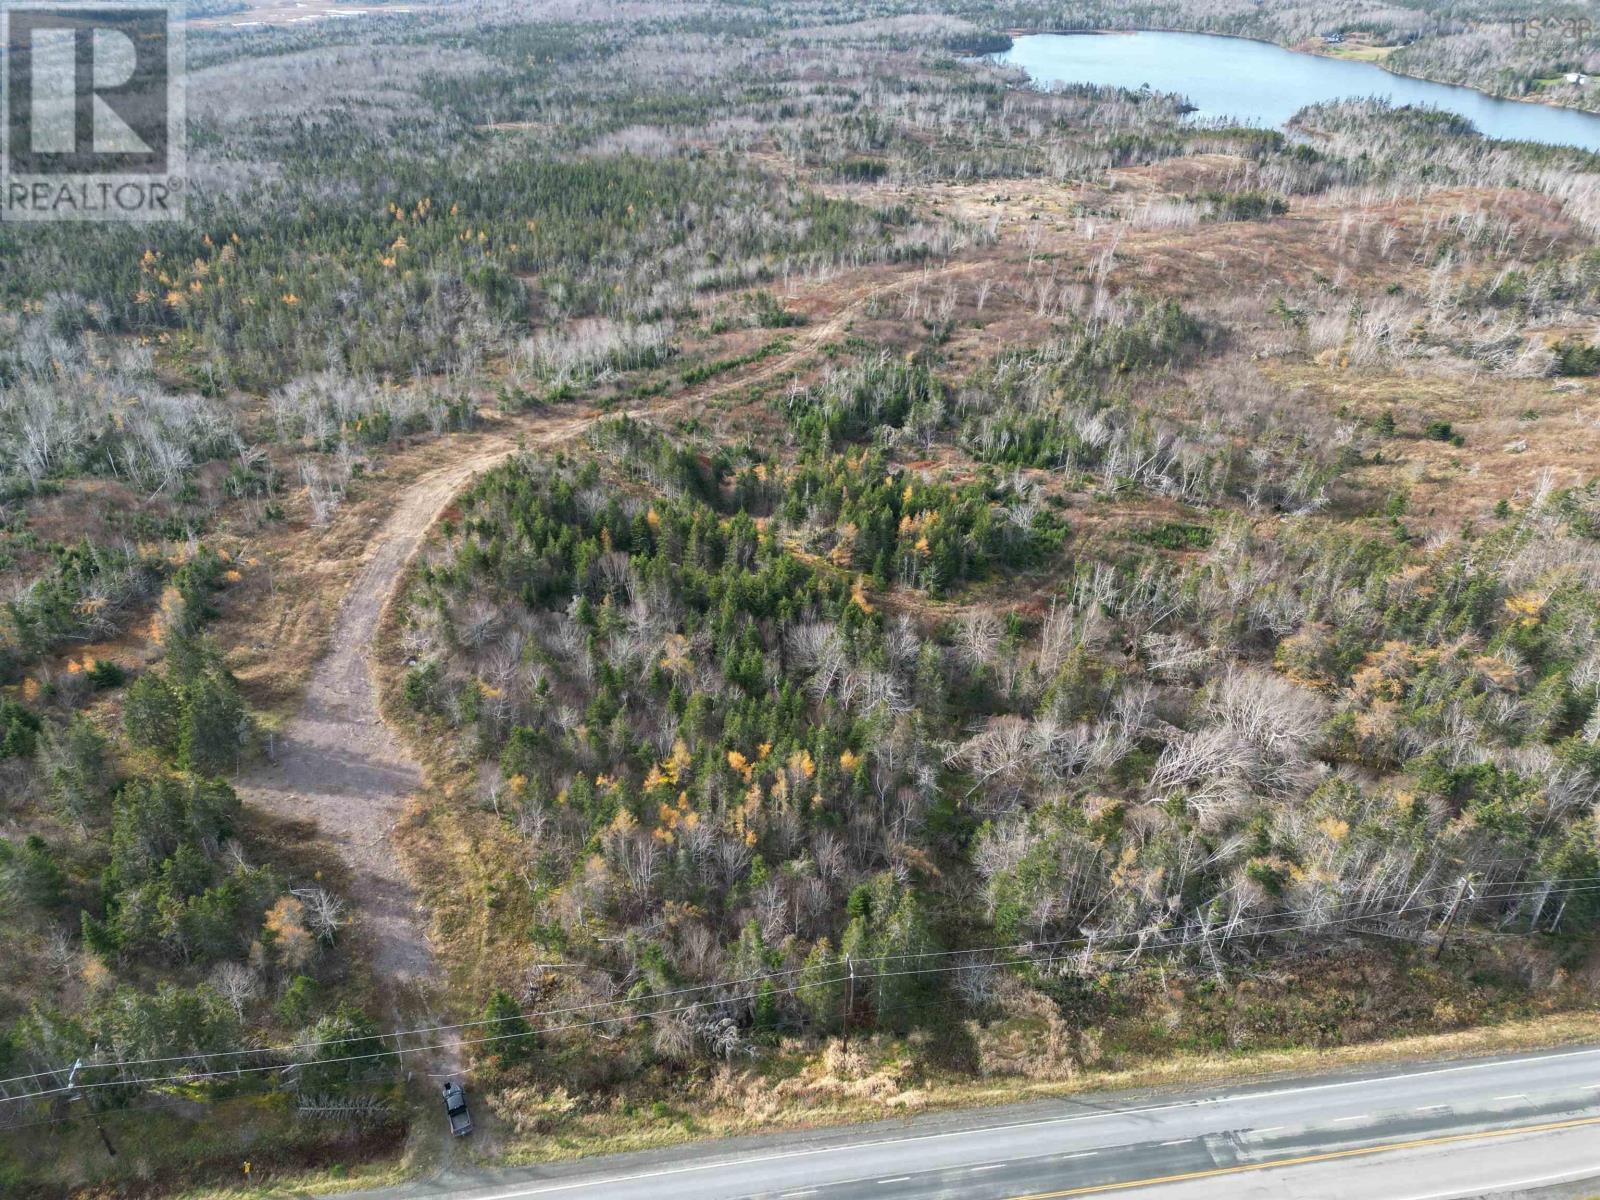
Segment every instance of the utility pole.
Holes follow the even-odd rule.
[[[77,1088],[76,1083],[77,1075],[83,1064],[80,1056],[70,1068],[67,1088],[73,1092],[71,1099],[74,1102],[86,1102],[86,1108],[109,1157],[116,1158],[117,1152],[103,1126],[97,1113],[88,1107],[82,1090]]]
[[[1464,876],[1459,880],[1457,889],[1440,929],[1439,939],[1432,957],[1436,962],[1441,958],[1450,930],[1460,907],[1469,890],[1469,878]]]
[[[854,990],[855,976],[852,957],[847,954],[845,960],[849,975],[847,989],[847,998],[845,1008],[843,1024],[843,1049],[848,1054],[850,1028],[854,1007]]]
[[[1568,903],[1568,896],[1564,894],[1559,905],[1558,910],[1549,927],[1549,932],[1553,934],[1558,932],[1561,921]]]

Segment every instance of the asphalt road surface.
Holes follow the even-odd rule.
[[[1600,1194],[1600,1048],[1399,1068],[1382,1075],[1333,1076],[1211,1092],[1139,1098],[1079,1097],[1025,1107],[699,1145],[673,1150],[443,1179],[369,1194],[385,1200],[435,1195],[460,1200],[903,1200],[1060,1200],[1080,1196],[1158,1197],[1162,1200],[1234,1200],[1257,1197],[1329,1200],[1437,1200],[1507,1193],[1593,1179]]]

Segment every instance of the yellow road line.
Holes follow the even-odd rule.
[[[1284,1167],[1312,1164],[1410,1149],[1423,1148],[1532,1133],[1556,1131],[1600,1124],[1600,1116],[1490,1131],[1443,1136],[1307,1155],[1298,1157],[1229,1166],[1141,1179],[1084,1186],[1061,1190],[1015,1196],[1009,1200],[1055,1200],[1164,1184],[1227,1176]]]

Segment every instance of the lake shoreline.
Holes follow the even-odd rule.
[[[1296,114],[1306,106],[1364,97],[1382,97],[1398,108],[1432,109],[1464,118],[1478,135],[1490,142],[1524,142],[1590,155],[1600,154],[1600,114],[1566,105],[1520,103],[1478,89],[1384,68],[1380,63],[1292,49],[1261,37],[1174,29],[1110,30],[1078,29],[1032,33],[1012,29],[1010,47],[985,56],[997,64],[1018,68],[1034,85],[1077,82],[1136,89],[1148,86],[1183,98],[1204,116],[1288,131]]]
[[[1142,26],[1138,28],[1060,29],[1006,29],[1001,32],[1013,38],[1045,35],[1058,36],[1122,36],[1140,33],[1192,34],[1245,41],[1273,47],[1308,57],[1344,62],[1358,61],[1377,68],[1397,77],[1466,90],[1491,99],[1525,104],[1600,117],[1600,109],[1589,109],[1557,101],[1542,100],[1527,96],[1502,95],[1485,91],[1462,82],[1396,69],[1385,64],[1383,60],[1354,60],[1305,50],[1260,36],[1191,28]]]

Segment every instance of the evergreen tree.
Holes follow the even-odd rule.
[[[12,893],[23,903],[44,909],[53,909],[64,903],[66,898],[67,879],[46,842],[37,835],[30,835],[19,848],[0,840],[0,879],[4,879]]]
[[[0,759],[31,757],[35,750],[41,726],[40,718],[29,709],[15,701],[8,699],[0,701]]]
[[[353,1007],[344,1005],[301,1031],[294,1054],[295,1059],[303,1065],[297,1075],[297,1086],[304,1093],[332,1092],[355,1083],[384,1076],[393,1065],[393,1056],[371,1019]]]
[[[495,990],[484,1011],[484,1037],[495,1039],[485,1043],[489,1056],[502,1068],[530,1062],[539,1049],[539,1039],[512,997],[503,990]]]
[[[183,705],[180,693],[160,675],[147,674],[138,678],[128,690],[124,704],[124,726],[130,740],[136,747],[153,750],[166,758],[176,754],[179,745]]]
[[[249,726],[244,705],[231,678],[219,671],[208,671],[198,676],[187,688],[181,710],[178,751],[179,766],[184,770],[203,775],[221,775],[235,768]]]
[[[842,1028],[847,983],[839,978],[846,970],[837,959],[830,941],[824,937],[814,945],[801,970],[796,993],[814,1029],[825,1036]]]
[[[84,827],[104,825],[109,820],[111,795],[116,780],[110,745],[88,718],[80,713],[66,724],[53,729],[48,738],[46,757],[49,766],[51,798],[64,816]]]

